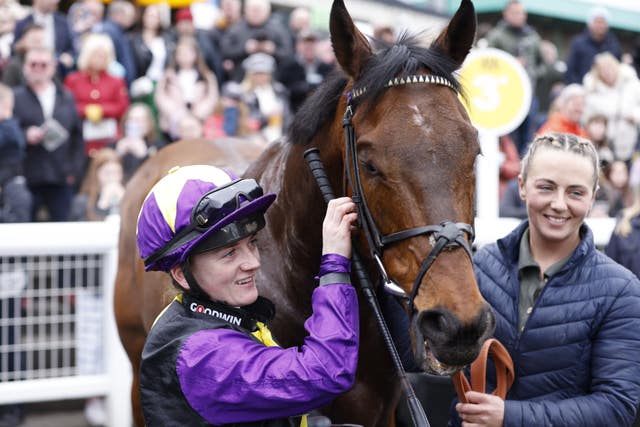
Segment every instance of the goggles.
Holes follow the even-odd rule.
[[[197,229],[206,229],[219,222],[225,217],[239,208],[242,202],[255,200],[263,195],[263,190],[254,179],[240,179],[213,190],[205,194],[193,208],[190,220],[191,225]]]
[[[144,260],[144,265],[149,265],[193,240],[204,233],[213,226],[240,208],[243,202],[250,202],[264,195],[263,190],[254,179],[239,179],[211,191],[202,196],[192,210],[189,225],[179,232],[170,240],[160,248]],[[222,246],[227,243],[220,241]],[[235,227],[222,227],[226,229]]]

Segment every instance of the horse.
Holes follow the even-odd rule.
[[[145,272],[136,243],[136,231],[137,217],[145,197],[155,183],[173,167],[199,163],[223,167],[239,175],[245,171],[251,162],[255,161],[265,147],[260,142],[237,138],[222,138],[211,141],[203,139],[178,141],[167,146],[143,163],[127,184],[120,206],[120,228],[118,242],[118,259],[113,302],[114,314],[120,339],[133,368],[133,382],[131,390],[132,409],[134,421],[137,426],[144,426],[140,403],[138,374],[143,346],[148,332],[160,311],[171,302],[177,292],[171,283],[169,276],[162,272]]]
[[[334,0],[330,16],[331,41],[341,70],[332,76],[303,103],[286,138],[272,142],[243,175],[257,179],[266,191],[276,193],[278,197],[267,213],[267,225],[258,235],[262,267],[257,281],[260,293],[275,302],[278,312],[270,328],[284,347],[301,345],[305,336],[304,321],[311,313],[311,299],[321,253],[321,224],[325,209],[324,199],[304,161],[303,153],[311,147],[318,149],[333,188],[357,201],[360,229],[354,233],[354,245],[362,254],[364,267],[374,282],[385,283],[406,309],[407,329],[416,363],[424,371],[447,375],[472,362],[496,323],[476,284],[469,248],[473,237],[475,189],[474,161],[480,152],[478,136],[459,98],[459,85],[453,74],[466,58],[475,36],[476,18],[472,1],[463,0],[448,25],[428,47],[421,47],[416,36],[405,35],[396,43],[375,52],[364,35],[357,29],[342,0]],[[158,276],[143,272],[140,260],[135,261],[135,216],[147,191],[167,168],[153,159],[143,167],[122,212],[123,229],[120,234],[120,250],[129,246],[122,274],[119,266],[115,306],[119,331],[134,368],[133,413],[140,415],[136,375],[145,334],[156,315],[168,302]],[[360,337],[359,361],[353,388],[321,411],[334,422],[358,424],[369,427],[395,426],[394,411],[400,395],[400,382],[371,309],[359,291]],[[193,163],[206,162],[199,152],[180,153]]]

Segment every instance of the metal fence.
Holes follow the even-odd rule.
[[[112,303],[113,287],[117,262],[117,245],[118,225],[117,221],[72,223],[0,224],[0,404],[54,401],[102,396],[107,397],[108,427],[127,427],[131,425],[131,412],[129,400],[131,379],[130,366],[118,338],[113,317]]]

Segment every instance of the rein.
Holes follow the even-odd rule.
[[[494,363],[496,378],[496,387],[491,394],[495,395],[505,400],[508,392],[514,381],[514,368],[512,360],[507,350],[497,339],[492,338],[485,341],[482,347],[479,355],[470,366],[471,382],[469,382],[462,371],[457,372],[451,376],[459,401],[463,403],[468,403],[465,393],[471,390],[482,393],[486,393],[486,373],[488,358],[490,355]]]
[[[357,140],[352,120],[354,115],[354,107],[352,101],[368,92],[366,87],[351,90],[348,94],[348,104],[343,117],[342,125],[344,129],[345,141],[345,168],[346,184],[352,189],[352,199],[356,205],[358,216],[359,227],[363,229],[369,246],[371,256],[376,262],[376,266],[382,279],[385,291],[406,301],[412,312],[415,312],[414,300],[418,293],[423,278],[439,254],[446,248],[462,247],[471,260],[471,246],[465,237],[465,232],[472,242],[474,238],[474,231],[471,225],[464,223],[455,223],[448,221],[444,221],[437,225],[428,225],[411,228],[385,235],[381,233],[374,220],[366,200],[362,186],[358,161],[356,144]],[[423,262],[409,294],[389,278],[382,260],[384,248],[392,244],[421,235],[429,235],[435,242],[430,253]],[[384,85],[388,88],[402,85],[422,83],[445,86],[455,90],[453,83],[441,76],[427,75],[414,75],[392,79]]]

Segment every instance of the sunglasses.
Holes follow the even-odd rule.
[[[220,221],[225,217],[238,209],[243,202],[249,202],[263,196],[263,190],[254,179],[239,179],[209,192],[202,196],[191,212],[190,225],[179,232],[169,241],[155,252],[144,260],[145,265],[151,264],[202,234],[206,230]]]
[[[27,63],[27,66],[31,68],[39,68],[43,69],[48,67],[50,63],[46,62],[38,62],[35,61]]]
[[[206,229],[219,222],[225,217],[239,208],[242,202],[255,200],[263,195],[263,190],[254,179],[240,179],[206,193],[194,207],[192,211],[190,222],[195,228]]]

